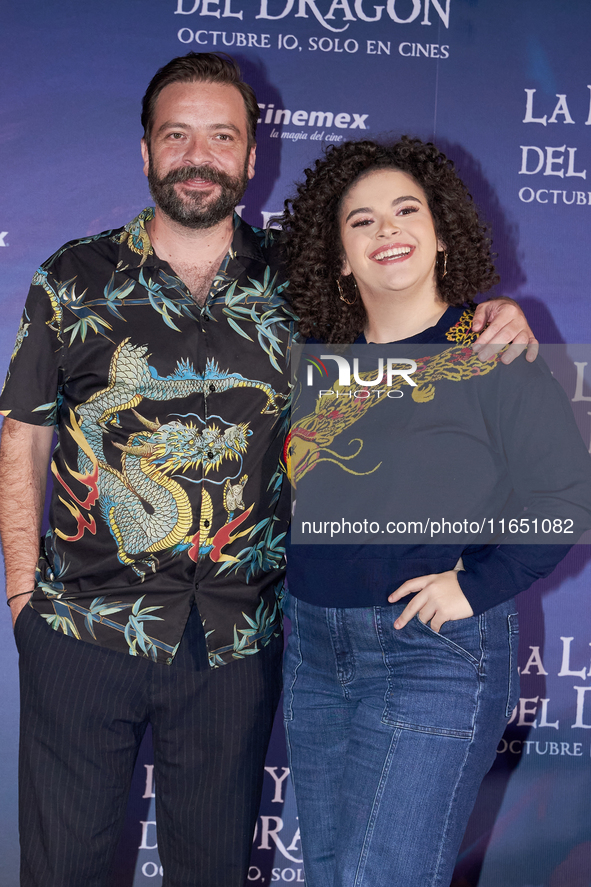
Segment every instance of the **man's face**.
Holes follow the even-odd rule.
[[[255,147],[249,149],[246,112],[242,96],[233,85],[202,82],[173,83],[163,89],[156,102],[149,144],[142,139],[142,154],[152,196],[160,210],[174,221],[188,228],[210,228],[229,216],[243,195],[249,180],[254,175]]]

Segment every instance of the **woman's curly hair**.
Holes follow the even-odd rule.
[[[350,306],[340,299],[336,281],[340,279],[346,298],[353,301],[356,292],[352,276],[341,278],[343,251],[340,236],[339,216],[342,200],[349,188],[363,175],[374,170],[395,169],[409,174],[424,191],[433,217],[437,237],[446,244],[448,256],[446,276],[437,262],[438,291],[441,298],[452,306],[471,301],[477,293],[486,291],[499,281],[492,261],[488,231],[481,223],[471,197],[455,170],[453,163],[431,143],[404,136],[392,146],[365,140],[329,147],[312,168],[305,170],[306,181],[296,186],[298,196],[285,201],[282,223],[290,283],[288,295],[300,320],[300,333],[330,343],[354,342],[366,324],[365,308],[359,298]]]

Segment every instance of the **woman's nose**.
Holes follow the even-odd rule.
[[[378,236],[390,236],[400,231],[400,226],[397,217],[385,217],[381,220],[378,231]]]

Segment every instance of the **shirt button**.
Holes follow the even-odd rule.
[[[215,393],[215,386],[212,382],[209,387],[210,394],[211,393]]]
[[[214,454],[212,451],[208,451],[206,454],[208,459],[212,459],[214,458]]]
[[[209,528],[210,524],[210,522],[209,520],[205,520],[203,523],[203,524],[205,528]]]

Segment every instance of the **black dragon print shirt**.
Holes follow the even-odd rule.
[[[278,601],[282,590],[285,534],[289,515],[289,497],[282,496],[281,454],[288,423],[289,360],[294,318],[282,295],[287,285],[272,235],[250,227],[235,216],[235,237],[201,308],[169,265],[154,254],[145,226],[154,210],[146,209],[126,227],[68,243],[35,272],[0,402],[1,414],[25,423],[56,426],[58,442],[52,457],[53,486],[49,530],[42,541],[35,589],[30,605],[56,630],[87,642],[168,663],[173,661],[193,600],[198,604],[212,667],[257,653],[279,629]]]

